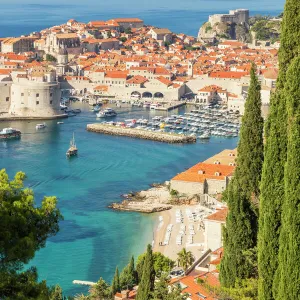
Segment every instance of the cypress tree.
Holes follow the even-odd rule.
[[[223,195],[227,202],[229,210],[226,222],[226,227],[223,228],[223,238],[224,254],[221,261],[220,272],[220,280],[223,287],[233,287],[238,279],[249,278],[252,274],[251,269],[246,262],[246,256],[244,252],[255,247],[256,239],[256,233],[253,229],[252,225],[252,221],[255,217],[251,204],[248,198],[241,188],[235,175]]]
[[[299,282],[300,274],[300,266],[298,253],[300,248],[300,168],[300,79],[300,56],[293,60],[287,73],[287,82],[285,88],[285,92],[287,108],[288,123],[287,132],[287,161],[285,167],[284,179],[285,189],[285,196],[282,208],[282,223],[279,241],[279,247],[278,266],[273,287],[274,299],[284,299],[288,300],[299,299],[300,295],[300,286]]]
[[[136,300],[146,300],[151,299],[151,293],[152,293],[154,289],[154,285],[155,275],[153,257],[152,248],[150,244],[147,247],[147,251],[145,259],[143,266],[143,271],[141,280],[139,284]]]
[[[251,277],[251,272],[249,267],[246,262],[245,250],[246,251],[255,247],[257,238],[257,220],[256,209],[253,204],[253,199],[258,199],[259,191],[260,177],[263,161],[263,120],[261,116],[261,97],[260,92],[261,88],[253,66],[251,70],[251,80],[248,95],[245,106],[245,112],[242,120],[242,124],[238,149],[237,167],[233,178],[224,194],[224,198],[228,205],[229,210],[226,222],[226,227],[223,232],[224,238],[223,242],[224,248],[224,255],[221,262],[220,277],[221,283],[226,287],[231,287],[235,285],[236,280]]]
[[[113,296],[117,293],[115,292],[119,292],[121,291],[120,288],[120,281],[118,268],[117,266],[115,272],[111,287],[112,295]]]
[[[281,27],[281,46],[279,52],[279,64],[280,70],[276,86],[276,92],[271,98],[270,114],[265,129],[266,140],[261,185],[259,226],[258,245],[259,288],[259,300],[273,300],[272,288],[274,277],[278,264],[277,260],[279,245],[279,239],[281,224],[281,219],[282,205],[284,197],[284,170],[287,154],[287,120],[286,103],[283,89],[286,81],[286,72],[292,59],[300,54],[300,2],[297,0],[287,0],[285,7],[283,19]]]
[[[251,80],[247,99],[245,105],[245,111],[242,120],[242,124],[240,134],[240,141],[238,145],[237,169],[236,173],[240,185],[243,191],[247,194],[249,198],[252,197],[258,198],[259,194],[259,188],[261,177],[261,173],[263,161],[263,119],[261,115],[261,87],[255,72],[255,66],[253,65],[251,69]]]

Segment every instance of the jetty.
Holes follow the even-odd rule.
[[[74,279],[72,283],[75,284],[77,284],[91,286],[96,285],[96,284],[95,282],[87,281],[75,280]]]
[[[87,131],[89,131],[103,134],[121,136],[125,136],[133,138],[143,139],[161,142],[169,143],[173,144],[178,143],[196,143],[196,136],[189,136],[181,135],[174,133],[158,132],[148,131],[140,129],[123,127],[105,124],[97,123],[95,124],[87,124]]]

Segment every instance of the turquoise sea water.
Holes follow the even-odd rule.
[[[6,168],[10,176],[22,169],[28,176],[27,184],[34,190],[38,204],[44,195],[56,195],[59,200],[58,205],[65,217],[59,233],[48,241],[46,247],[38,252],[31,264],[38,267],[40,279],[46,279],[49,285],[59,283],[67,294],[74,294],[88,289],[71,284],[74,279],[96,281],[101,276],[110,281],[117,263],[120,269],[126,264],[132,254],[137,255],[144,251],[146,244],[151,242],[156,217],[143,214],[112,211],[106,207],[113,201],[120,200],[121,194],[148,188],[151,183],[164,181],[196,163],[226,148],[235,148],[238,139],[213,138],[208,142],[189,145],[173,145],[123,137],[106,136],[85,131],[86,124],[97,121],[87,104],[74,104],[84,110],[78,116],[64,120],[64,124],[58,126],[55,121],[46,121],[47,129],[36,131],[36,121],[8,122],[0,123],[0,127],[14,126],[24,132],[20,141],[0,142],[0,168]],[[155,112],[134,108],[118,108],[118,119],[156,116]],[[65,155],[73,131],[79,150],[79,157],[68,160]],[[182,113],[186,110],[182,108],[178,111]]]
[[[79,0],[66,0],[62,1],[58,0],[1,0],[0,21],[0,37],[5,36],[15,36],[39,30],[55,25],[65,23],[68,19],[73,18],[79,21],[86,22],[93,20],[105,20],[120,17],[139,17],[143,19],[145,23],[161,27],[166,27],[175,32],[181,32],[196,36],[201,25],[208,19],[208,15],[218,13],[227,13],[231,9],[246,8],[250,9],[251,15],[257,14],[270,15],[275,16],[282,12],[285,0],[187,0],[183,1],[177,0],[153,0],[149,1],[143,0],[119,0],[103,1],[87,0],[83,1]]]

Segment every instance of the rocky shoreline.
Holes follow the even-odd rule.
[[[125,136],[135,138],[150,140],[161,142],[172,143],[170,144],[179,143],[196,143],[196,137],[187,136],[160,132],[155,132],[142,130],[138,129],[122,127],[117,127],[112,125],[102,124],[87,124],[87,131],[95,132],[104,134],[120,136]]]
[[[108,206],[110,208],[116,210],[123,211],[127,211],[147,213],[152,213],[159,212],[172,209],[173,205],[190,205],[198,203],[198,199],[194,196],[195,197],[177,197],[171,196],[169,190],[167,181],[165,184],[156,185],[147,190],[135,193],[131,193],[126,195],[126,199],[121,202],[115,202]]]

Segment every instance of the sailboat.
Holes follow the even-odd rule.
[[[67,157],[76,156],[78,152],[78,150],[76,146],[74,134],[73,132],[73,137],[70,142],[70,146],[67,152],[66,151],[66,155]]]

